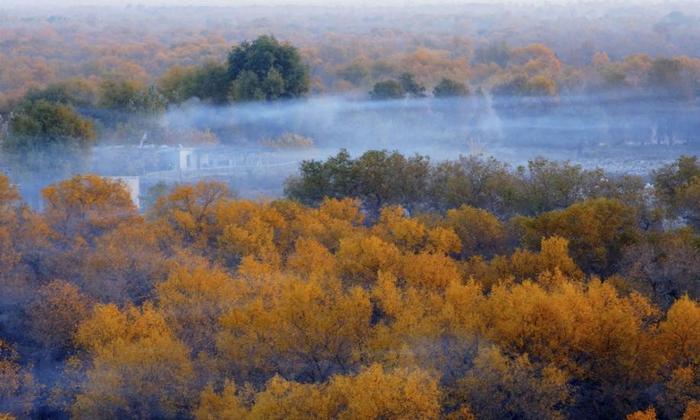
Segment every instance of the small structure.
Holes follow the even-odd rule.
[[[177,151],[178,163],[177,168],[180,170],[191,170],[199,168],[199,163],[196,161],[198,157],[196,153],[196,149],[190,148],[180,147]]]

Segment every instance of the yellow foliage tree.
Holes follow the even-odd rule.
[[[190,390],[193,371],[186,346],[175,337],[168,326],[164,317],[151,305],[146,305],[141,309],[131,307],[121,312],[115,305],[97,305],[92,316],[80,326],[76,335],[76,342],[88,353],[85,361],[88,365],[84,381],[78,385],[78,391],[70,413],[76,418],[130,417],[155,417],[174,416],[188,408],[193,397]]]
[[[370,320],[372,309],[368,294],[359,288],[353,288],[345,292],[340,283],[332,279],[322,280],[312,279],[304,281],[290,276],[276,276],[274,282],[273,289],[240,303],[221,318],[222,330],[217,339],[217,346],[226,361],[232,364],[240,375],[247,380],[259,382],[260,378],[268,378],[277,373],[289,378],[308,380],[321,380],[337,372],[345,372],[356,364],[356,357],[370,331]]]
[[[555,236],[548,238],[542,238],[539,253],[535,253],[527,250],[516,250],[511,257],[511,265],[508,270],[510,274],[519,279],[529,279],[533,280],[538,279],[539,275],[545,272],[552,274],[557,271],[572,278],[582,278],[582,274],[569,254],[569,241],[560,237]]]
[[[329,397],[321,385],[313,384],[303,384],[284,380],[280,376],[276,376],[267,383],[265,390],[255,396],[255,403],[251,410],[249,418],[262,420],[266,419],[279,420],[292,419],[296,420],[333,418],[330,405]]]
[[[198,405],[194,413],[194,417],[198,420],[237,420],[246,418],[248,411],[245,406],[241,403],[236,393],[236,387],[233,382],[227,381],[224,385],[221,393],[218,395],[210,384],[201,392]]]
[[[543,237],[559,236],[568,240],[571,255],[579,267],[585,271],[603,275],[611,274],[621,258],[622,248],[635,242],[638,238],[637,217],[634,209],[615,199],[598,198],[574,204],[563,210],[543,213],[534,218],[521,218],[517,222],[523,229],[523,242],[533,248],[537,246]]]
[[[399,206],[390,206],[382,208],[378,222],[373,228],[374,233],[379,237],[388,242],[392,243],[403,252],[415,253],[420,251],[424,246],[427,232],[425,226],[416,219],[407,217],[404,209]]]
[[[628,420],[656,420],[657,418],[655,408],[651,407],[646,410],[642,411],[637,411],[626,416],[625,419]]]
[[[158,236],[153,226],[142,221],[135,221],[134,223],[124,224],[96,239],[93,249],[89,250],[79,266],[79,272],[75,276],[82,288],[87,293],[103,302],[113,302],[121,305],[140,304],[153,296],[154,285],[164,280],[167,270],[167,258],[160,245]]]
[[[217,205],[227,198],[230,193],[224,184],[216,182],[200,182],[193,185],[179,185],[168,194],[158,198],[149,216],[159,222],[163,230],[161,234],[167,238],[183,245],[194,245],[206,251],[212,239]]]
[[[335,376],[328,386],[328,392],[335,417],[342,419],[373,418],[402,419],[408,418],[437,419],[440,413],[440,393],[437,381],[426,372],[419,370],[410,371],[403,369],[387,372],[379,364],[374,364],[355,376]]]
[[[397,247],[375,236],[356,236],[341,240],[339,249],[336,255],[340,273],[344,280],[351,284],[356,284],[367,287],[371,286],[376,280],[379,271],[394,273],[399,273],[401,266],[401,253]]]
[[[97,237],[123,224],[131,223],[140,217],[128,191],[121,182],[92,175],[83,175],[46,187],[42,192],[46,205],[43,216],[61,240],[67,243],[79,243],[84,240],[90,243]]]
[[[683,416],[682,420],[694,420],[700,418],[700,402],[694,400],[689,402]]]
[[[159,306],[173,332],[188,345],[194,354],[204,351],[214,352],[215,348],[215,337],[219,330],[219,318],[236,304],[241,292],[235,281],[225,273],[216,267],[210,267],[205,260],[196,262],[194,267],[176,265],[171,270],[166,281],[157,285],[156,289]]]
[[[671,365],[675,367],[689,366],[695,369],[700,369],[700,305],[686,296],[684,296],[673,304],[666,314],[666,319],[660,324],[659,344],[664,351],[664,356]]]
[[[448,210],[444,223],[445,226],[453,229],[461,241],[461,254],[462,258],[468,258],[475,255],[482,255],[488,257],[503,251],[505,244],[506,236],[505,229],[501,222],[493,215],[487,211],[462,204],[461,208]]]
[[[417,287],[424,287],[436,289],[443,289],[453,282],[461,282],[461,277],[457,265],[454,260],[444,255],[427,253],[405,255],[403,259],[402,277],[410,286]]]
[[[300,239],[296,242],[294,253],[288,258],[286,268],[292,272],[303,277],[314,278],[334,277],[337,275],[336,260],[329,250],[318,242],[312,239]]]

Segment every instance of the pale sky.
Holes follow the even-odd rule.
[[[513,3],[525,4],[530,3],[574,3],[579,2],[592,3],[599,2],[609,5],[629,3],[655,3],[664,2],[661,0],[0,0],[0,7],[7,5],[21,5],[25,7],[35,5],[48,6],[97,5],[126,5],[130,4],[153,5],[176,5],[217,6],[256,5],[294,4],[317,5],[330,5],[334,4],[347,5],[360,5],[367,4],[376,6],[430,4],[490,3],[494,4]]]

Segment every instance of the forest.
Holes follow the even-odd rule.
[[[533,161],[526,172],[514,171],[498,161],[473,158],[429,167],[424,160],[376,151],[354,159],[342,153],[325,162],[306,162],[298,177],[288,180],[288,198],[269,201],[236,200],[225,184],[209,181],[176,186],[163,192],[145,214],[140,214],[121,182],[85,174],[51,185],[42,192],[47,206],[40,213],[26,206],[6,176],[0,179],[2,263],[1,406],[7,417],[144,418],[619,418],[697,418],[699,413],[700,337],[700,161],[687,156],[653,173],[653,191],[639,181],[546,161]]]
[[[700,420],[700,34],[700,7],[693,2],[629,3],[622,5],[542,2],[385,6],[318,5],[209,7],[128,5],[43,7],[12,3],[0,6],[0,419],[537,419]],[[253,156],[253,163],[232,164],[229,155]],[[161,157],[172,154],[178,159],[164,170]]]

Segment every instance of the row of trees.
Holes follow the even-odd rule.
[[[257,202],[232,199],[225,185],[213,182],[176,186],[163,192],[144,216],[139,213],[121,183],[89,175],[77,177],[45,188],[43,212],[29,210],[7,178],[0,176],[0,308],[0,411],[19,417],[69,415],[77,417],[316,418],[568,418],[695,418],[700,398],[700,305],[698,232],[691,227],[671,231],[642,223],[644,210],[630,200],[585,195],[513,218],[467,204],[430,212],[409,211],[390,200],[377,203],[362,196],[319,198],[311,208],[292,200]],[[679,208],[666,199],[669,184],[680,198],[697,180],[698,161],[686,157],[655,174],[660,211],[672,218]],[[569,165],[547,163],[558,179],[580,179],[585,172]],[[378,152],[367,156],[390,157],[393,166],[421,163]],[[542,193],[529,170],[531,201]],[[353,161],[345,181],[363,170]],[[386,183],[370,184],[380,197]],[[403,173],[386,182],[403,182]],[[479,171],[464,178],[477,182]],[[544,191],[556,190],[556,184],[546,184]]]
[[[374,84],[369,96],[376,99],[420,98],[426,96],[424,82],[429,80],[434,86],[432,93],[436,97],[466,96],[469,92],[467,80],[502,96],[556,96],[561,90],[572,93],[625,90],[634,90],[657,96],[679,100],[695,100],[697,92],[700,69],[699,61],[686,57],[654,58],[641,54],[633,55],[613,63],[604,52],[592,56],[590,69],[577,72],[567,68],[550,48],[541,44],[533,44],[520,48],[513,48],[503,45],[492,50],[485,50],[478,56],[479,66],[471,76],[461,75],[460,79],[445,77],[435,80],[433,74],[417,75],[411,71],[413,64],[407,59],[403,66],[396,67],[392,72],[397,78],[380,80]],[[194,97],[219,103],[230,101],[269,100],[302,96],[309,91],[309,73],[298,51],[286,43],[282,45],[273,37],[263,36],[251,43],[245,42],[230,53],[227,65],[211,63],[198,68],[174,68],[162,78],[161,87],[169,99],[178,102]],[[352,64],[339,72],[341,76],[362,86],[364,78],[357,75],[369,72],[366,67],[372,65],[366,62]],[[426,58],[417,52],[413,60],[420,62]]]
[[[141,83],[153,83],[172,67],[188,69],[206,62],[223,63],[233,41],[257,38],[260,34],[274,33],[300,47],[303,59],[311,68],[311,86],[313,91],[339,92],[356,89],[369,90],[373,84],[409,72],[415,74],[418,80],[432,88],[444,77],[477,86],[499,84],[524,72],[530,78],[537,74],[550,78],[560,91],[602,80],[596,66],[608,55],[613,66],[604,72],[611,81],[634,84],[649,62],[671,51],[680,56],[675,60],[692,63],[697,55],[698,33],[692,10],[674,11],[672,5],[641,6],[636,11],[618,9],[605,13],[605,7],[581,5],[567,10],[542,10],[541,17],[525,6],[492,6],[486,15],[478,8],[459,7],[436,10],[420,7],[421,10],[374,9],[321,11],[317,9],[296,7],[296,11],[263,9],[240,11],[235,8],[203,8],[188,11],[188,20],[184,22],[177,8],[144,9],[130,8],[127,20],[114,19],[110,10],[42,11],[6,11],[2,17],[4,42],[0,47],[0,108],[23,96],[30,87],[41,87],[70,78],[93,79],[127,75]],[[681,79],[692,80],[692,66],[682,65]],[[647,54],[628,61],[623,59],[637,53]],[[268,74],[255,74],[262,81]],[[533,42],[548,46],[539,49]],[[626,66],[631,72],[617,70]],[[449,29],[440,23],[449,21]]]
[[[6,111],[31,88],[42,87],[73,78],[90,82],[127,76],[138,84],[157,84],[168,101],[180,102],[195,97],[217,103],[239,100],[253,100],[295,97],[310,91],[341,92],[370,88],[376,84],[380,95],[399,95],[395,81],[405,73],[413,74],[418,83],[433,87],[444,85],[435,92],[461,93],[463,84],[511,96],[552,96],[560,93],[623,90],[660,94],[682,100],[697,98],[700,64],[690,54],[656,58],[666,51],[683,51],[681,47],[661,49],[651,54],[589,45],[575,53],[562,54],[562,43],[552,39],[543,39],[538,43],[514,46],[486,37],[473,39],[441,35],[425,40],[407,33],[396,33],[381,42],[377,38],[361,32],[355,35],[337,34],[325,37],[304,37],[289,31],[286,25],[270,29],[301,48],[297,51],[288,44],[281,44],[270,36],[258,37],[262,29],[244,31],[243,38],[258,38],[251,42],[243,42],[231,52],[227,39],[241,39],[241,34],[220,33],[221,29],[202,28],[203,33],[178,31],[176,27],[143,25],[138,31],[156,31],[142,39],[132,38],[137,29],[123,23],[125,31],[103,30],[122,42],[101,35],[96,37],[77,16],[81,25],[66,27],[63,21],[56,19],[46,26],[61,28],[70,34],[64,39],[58,29],[42,32],[29,23],[11,22],[16,31],[7,30],[8,41],[1,49],[0,88],[8,97],[0,100],[0,110]],[[88,56],[77,58],[70,51],[83,51]],[[87,39],[95,39],[95,45],[82,45]]]
[[[376,100],[399,99],[407,97],[412,98],[421,98],[426,96],[425,92],[426,88],[416,81],[415,76],[411,73],[403,73],[398,80],[388,80],[376,83],[370,93],[371,98]],[[463,83],[446,78],[444,78],[433,88],[433,96],[437,98],[458,97],[468,96],[469,92],[468,87]]]
[[[369,151],[354,159],[347,151],[343,150],[324,161],[306,161],[301,164],[299,175],[287,179],[286,192],[288,196],[309,205],[317,205],[326,197],[340,198],[351,197],[360,199],[370,215],[376,216],[384,205],[400,205],[412,212],[433,211],[443,212],[466,203],[472,206],[487,209],[502,218],[517,215],[533,215],[543,212],[563,208],[582,200],[599,197],[615,198],[640,208],[644,204],[646,194],[642,177],[610,174],[600,169],[589,170],[567,162],[556,162],[540,158],[530,161],[527,166],[514,168],[493,158],[478,156],[463,156],[455,160],[431,163],[429,157],[418,155],[407,157],[396,151]],[[687,157],[681,162],[695,161]],[[698,163],[684,163],[692,166]]]
[[[7,129],[0,131],[0,138],[7,153],[29,149],[38,150],[41,143],[48,145],[64,144],[75,150],[85,149],[93,141],[97,132],[102,139],[118,141],[141,139],[146,132],[152,142],[178,144],[216,141],[217,136],[205,127],[184,132],[163,127],[153,117],[160,116],[169,104],[196,99],[215,104],[243,101],[267,101],[302,97],[310,91],[310,71],[299,50],[270,36],[262,36],[251,42],[245,42],[232,49],[226,63],[210,62],[194,67],[173,67],[153,85],[121,77],[109,77],[102,80],[70,80],[52,84],[43,89],[30,90],[4,120],[9,121]],[[659,142],[693,141],[697,125],[684,108],[688,101],[694,101],[700,67],[696,60],[682,57],[653,59],[643,55],[631,56],[614,63],[604,54],[595,55],[593,69],[595,77],[586,76],[586,82],[572,80],[573,74],[566,70],[550,48],[537,44],[514,49],[501,45],[502,52],[488,50],[479,54],[479,62],[497,65],[493,73],[471,83],[485,88],[495,95],[494,106],[501,117],[543,117],[542,110],[527,102],[513,100],[512,96],[553,96],[564,88],[576,93],[608,92],[612,101],[592,100],[589,109],[580,111],[581,117],[604,118],[616,122],[610,141]],[[395,78],[377,82],[369,94],[374,100],[426,97],[426,78],[404,70]],[[465,79],[442,78],[435,82],[431,95],[438,98],[463,97],[471,94]],[[616,97],[616,92],[631,90],[651,96],[651,102],[628,101],[624,95]],[[59,128],[42,128],[38,120],[43,118]],[[562,117],[567,117],[567,106],[576,107],[575,103],[562,106]],[[648,118],[648,125],[634,120],[634,116]],[[459,106],[449,112],[460,113]],[[537,135],[548,136],[547,131]],[[546,102],[552,106],[557,102]]]
[[[160,126],[152,117],[161,115],[169,103],[177,103],[196,98],[218,104],[235,101],[271,100],[300,97],[309,91],[309,73],[296,48],[279,42],[272,36],[263,36],[252,42],[245,42],[231,50],[227,65],[210,63],[191,68],[175,67],[162,78],[156,86],[149,86],[138,81],[121,77],[111,77],[98,81],[70,80],[52,84],[45,88],[29,90],[8,116],[7,132],[0,135],[4,153],[23,155],[13,160],[39,160],[40,156],[70,154],[78,150],[85,150],[94,143],[97,130],[104,139],[140,139],[145,131],[151,133],[151,141],[170,143],[196,142],[203,136],[192,133],[173,133]],[[57,153],[61,146],[66,153]]]

